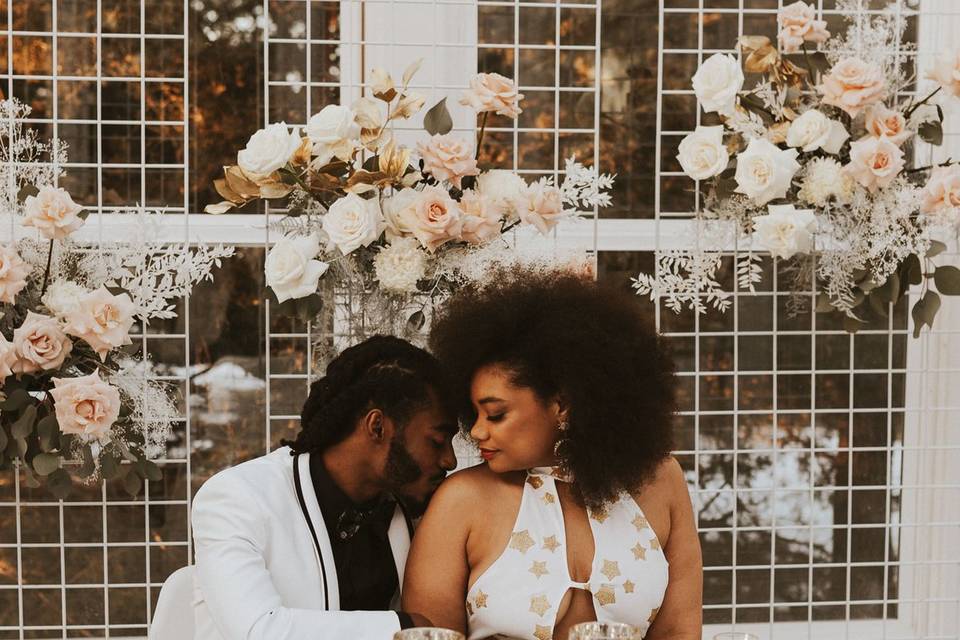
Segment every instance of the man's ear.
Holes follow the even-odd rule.
[[[364,434],[372,440],[377,442],[381,442],[390,437],[386,432],[389,426],[385,424],[387,420],[383,413],[380,409],[373,409],[368,411],[361,421],[361,428]]]

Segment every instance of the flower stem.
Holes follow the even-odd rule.
[[[942,90],[942,86],[936,89],[928,95],[921,101],[910,107],[904,114],[905,118],[909,119],[912,114],[921,106],[925,104],[938,93]]]
[[[905,173],[917,173],[937,168],[944,167],[948,167],[953,165],[960,164],[960,161],[954,161],[951,159],[949,159],[943,163],[937,164],[924,166],[906,170]]]
[[[484,137],[486,127],[489,114],[489,111],[484,112],[481,122],[481,126],[480,131],[478,135],[477,146],[475,152],[475,160],[479,160],[481,149],[482,142]]]
[[[816,80],[815,72],[805,42],[802,47],[804,58],[807,68],[810,74],[810,86],[813,87]]]
[[[54,240],[50,239],[48,254],[46,265],[44,277],[41,292],[41,299],[46,292],[51,268],[53,248],[54,248]]]

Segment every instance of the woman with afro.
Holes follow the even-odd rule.
[[[438,626],[461,630],[472,640],[497,636],[530,640],[565,640],[572,625],[588,621],[629,623],[646,639],[697,639],[701,638],[702,566],[699,541],[686,483],[680,466],[670,455],[676,381],[668,352],[634,296],[570,274],[522,271],[497,273],[486,282],[456,294],[434,321],[430,343],[455,387],[461,420],[485,463],[452,475],[438,490],[416,534],[406,570],[403,593],[403,609],[424,615]]]

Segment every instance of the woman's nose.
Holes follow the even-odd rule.
[[[482,424],[482,420],[478,417],[470,431],[470,437],[477,442],[483,442],[489,437],[486,429]]]

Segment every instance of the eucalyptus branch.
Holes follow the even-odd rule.
[[[938,93],[942,90],[942,86],[936,89],[928,95],[921,101],[913,105],[907,109],[904,114],[905,118],[909,119],[912,114],[921,106],[925,104]]]
[[[916,173],[943,167],[947,167],[960,164],[960,161],[953,161],[952,159],[948,159],[948,160],[942,163],[938,164],[929,165],[906,170],[905,173],[909,174]]]

